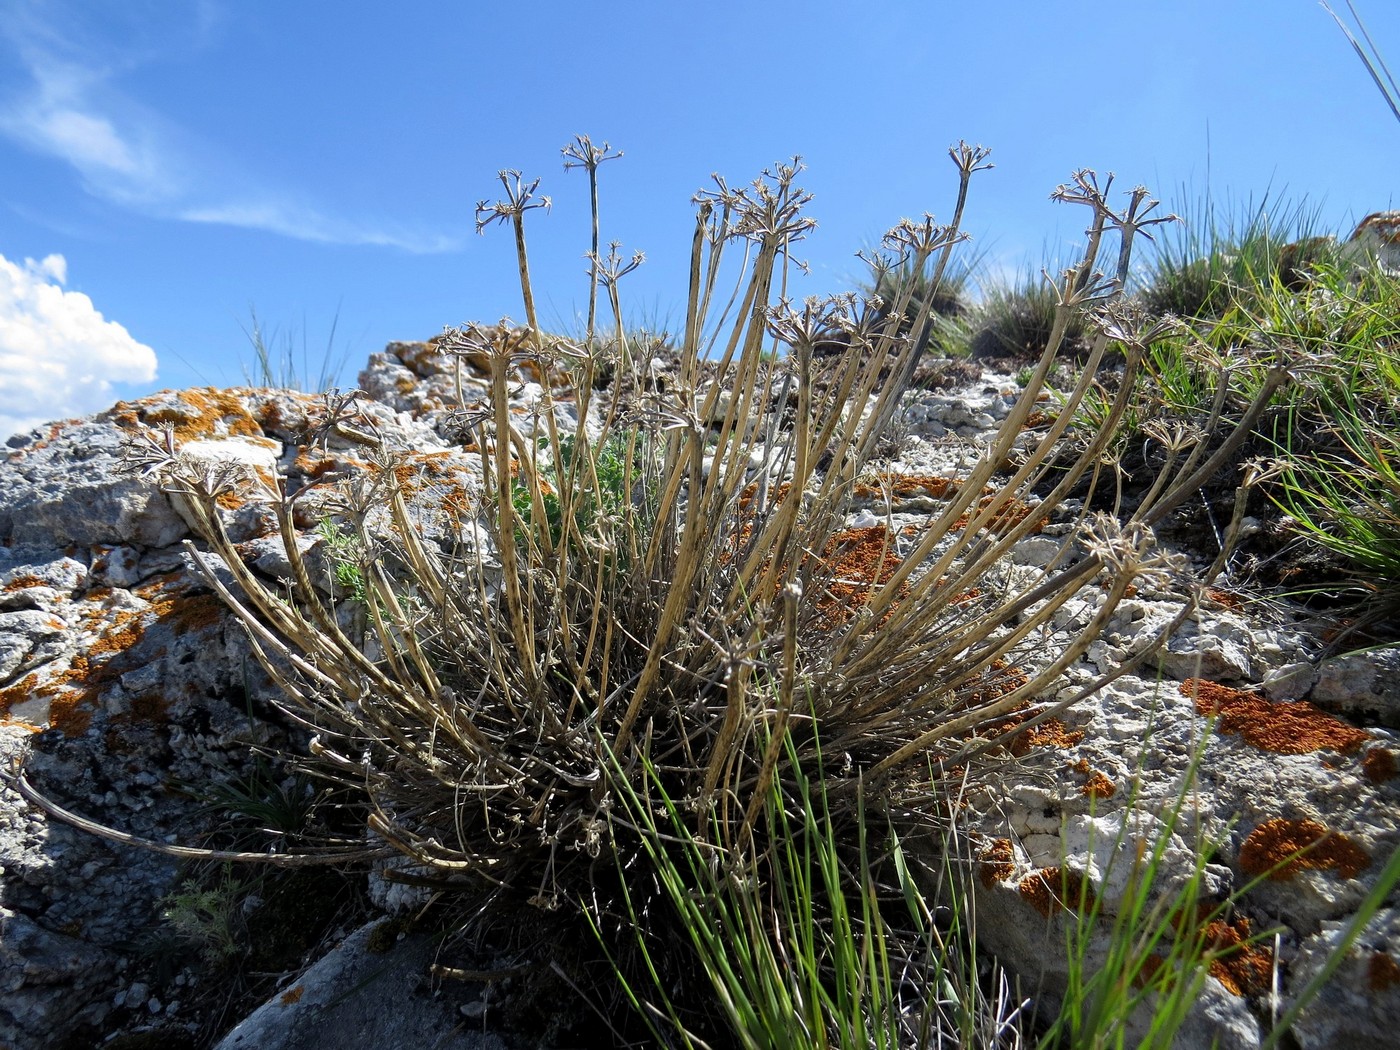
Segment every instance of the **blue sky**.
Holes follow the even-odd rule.
[[[491,2],[316,0],[0,0],[0,431],[103,408],[116,399],[165,387],[242,381],[251,313],[308,346],[314,373],[333,322],[349,383],[368,354],[394,339],[424,339],[449,324],[521,315],[509,232],[473,233],[474,202],[497,196],[496,170],[519,167],[555,200],[552,214],[534,213],[528,234],[543,321],[567,325],[586,305],[587,185],[583,173],[563,171],[559,149],[581,132],[627,153],[601,169],[604,238],[648,255],[623,287],[634,319],[678,317],[695,192],[714,171],[742,184],[770,164],[801,153],[819,227],[800,253],[812,266],[797,295],[848,289],[863,271],[852,255],[904,215],[950,214],[956,182],[945,150],[961,138],[991,146],[996,167],[974,182],[966,226],[994,273],[1036,267],[1077,240],[1084,217],[1047,197],[1077,167],[1116,172],[1123,190],[1142,182],[1175,208],[1208,190],[1218,201],[1305,197],[1343,235],[1366,213],[1400,205],[1400,128],[1327,13],[1313,0],[1147,0],[1117,4],[886,2]],[[1358,9],[1393,68],[1400,68],[1400,3],[1358,0]]]

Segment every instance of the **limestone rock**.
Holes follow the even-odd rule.
[[[1400,645],[1338,656],[1323,661],[1317,669],[1316,680],[1309,695],[1310,699],[1319,705],[1348,717],[1365,718],[1391,728],[1400,729]]]
[[[464,1030],[462,1007],[473,1001],[462,984],[455,981],[435,990],[424,978],[435,951],[434,939],[422,934],[408,936],[377,952],[375,924],[362,927],[242,1022],[217,1044],[216,1050],[317,1050],[326,1046],[344,1050],[378,1050],[389,1047],[431,1046],[443,1050],[505,1050],[506,1045],[494,1034]]]
[[[1400,1027],[1400,912],[1388,907],[1375,916],[1345,955],[1336,975],[1303,1011],[1292,1031],[1302,1050],[1363,1050],[1392,1044]],[[1339,946],[1347,924],[1336,921],[1324,923],[1320,932],[1304,940],[1290,968],[1287,989],[1290,996],[1295,996],[1318,972]]]
[[[1393,272],[1400,271],[1400,211],[1384,211],[1368,215],[1360,222],[1349,239],[1348,245],[1373,257],[1384,267]]]

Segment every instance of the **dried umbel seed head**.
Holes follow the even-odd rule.
[[[1164,419],[1152,419],[1143,424],[1141,429],[1145,436],[1157,442],[1173,452],[1179,452],[1194,446],[1204,439],[1205,433],[1201,428],[1183,421],[1177,421],[1170,424]]]
[[[892,251],[901,262],[911,257],[917,261],[926,259],[942,249],[969,239],[968,235],[949,225],[938,224],[931,214],[925,213],[922,222],[903,218],[882,237],[882,245]]]
[[[623,151],[610,152],[610,142],[604,141],[601,146],[595,146],[588,135],[576,135],[574,142],[561,148],[565,170],[582,167],[593,173],[602,162],[623,157]]]
[[[1154,344],[1181,332],[1182,325],[1175,317],[1153,318],[1138,306],[1120,299],[1114,299],[1088,314],[1088,320],[1106,338],[1119,343],[1132,352],[1143,353]]]
[[[849,341],[859,328],[856,318],[856,296],[846,293],[824,297],[809,297],[805,299],[801,313],[792,309],[791,300],[783,299],[767,310],[769,332],[782,343],[798,351],[838,341]]]
[[[802,210],[812,201],[812,195],[794,184],[795,177],[804,169],[799,157],[794,157],[791,163],[764,170],[747,188],[733,191],[719,174],[712,177],[717,189],[699,191],[694,199],[698,204],[721,204],[731,220],[724,236],[746,238],[786,251],[786,246],[801,239],[816,226],[816,220],[802,214]]]
[[[1081,541],[1088,552],[1099,559],[1111,576],[1126,579],[1144,579],[1150,583],[1165,584],[1171,576],[1185,569],[1184,558],[1158,549],[1155,535],[1151,529],[1139,522],[1123,522],[1101,511],[1090,517],[1081,528]]]
[[[599,279],[605,287],[613,287],[624,276],[636,270],[645,260],[645,253],[641,251],[634,251],[629,261],[624,263],[619,251],[622,243],[614,241],[609,244],[608,256],[600,260],[590,252],[585,256],[594,264]]]
[[[551,198],[543,196],[536,199],[534,195],[541,180],[537,178],[527,186],[523,183],[522,173],[518,170],[511,169],[498,172],[498,177],[506,191],[506,199],[490,203],[481,199],[476,206],[476,230],[480,235],[492,222],[502,222],[519,218],[528,210],[541,209],[549,210],[552,204]]]

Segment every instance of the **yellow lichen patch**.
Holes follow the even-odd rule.
[[[1080,787],[1081,794],[1094,799],[1113,797],[1116,792],[1116,785],[1103,773],[1092,768],[1086,759],[1081,758],[1070,766],[1074,772],[1086,778],[1085,783]]]
[[[1010,839],[998,838],[993,840],[982,849],[980,862],[978,867],[979,877],[984,887],[990,888],[993,884],[1009,879],[1014,872],[1014,846]]]
[[[136,595],[149,603],[146,609],[110,609],[106,604],[113,594],[108,588],[91,591],[81,618],[95,635],[65,669],[42,678],[34,672],[0,692],[0,715],[7,715],[15,705],[30,700],[47,701],[47,724],[70,738],[86,733],[107,689],[123,674],[133,669],[132,660],[123,658],[142,640],[153,619],[157,620],[184,634],[216,624],[224,614],[223,606],[213,594],[186,595],[182,589],[168,587],[177,574],[168,574],[136,590]],[[163,721],[166,703],[158,697],[139,696],[132,699],[130,710],[113,721],[129,725]],[[166,650],[142,653],[144,660],[158,660]]]
[[[1377,950],[1370,955],[1367,965],[1368,976],[1367,983],[1371,991],[1378,992],[1400,985],[1400,967],[1389,954]]]
[[[281,391],[278,395],[267,398],[261,402],[256,411],[256,418],[264,431],[278,430],[293,431],[302,429],[312,417],[312,409],[321,407],[320,397],[295,391]],[[284,398],[299,402],[306,411],[306,421],[287,419],[283,412]],[[320,418],[324,418],[324,413],[316,413]]]
[[[1252,831],[1241,846],[1239,860],[1241,869],[1251,876],[1267,875],[1272,880],[1281,881],[1289,879],[1305,868],[1320,870],[1335,870],[1342,878],[1353,879],[1371,864],[1371,856],[1345,835],[1331,831],[1317,821],[1276,818],[1261,824]]]
[[[1208,972],[1235,996],[1256,995],[1269,989],[1273,966],[1272,950],[1250,942],[1251,931],[1249,919],[1239,918],[1233,924],[1220,920],[1209,923],[1205,929],[1205,946],[1215,957],[1211,960]]]
[[[1093,907],[1096,897],[1092,886],[1079,871],[1051,867],[1029,873],[1018,883],[1018,892],[1043,916],[1048,919],[1056,911],[1078,908],[1081,902],[1086,910]]]
[[[1400,770],[1394,752],[1384,748],[1377,747],[1368,751],[1362,761],[1363,772],[1367,779],[1373,783],[1380,784],[1396,777]]]
[[[180,633],[191,633],[219,624],[225,614],[225,607],[215,594],[207,593],[190,594],[186,588],[176,583],[180,574],[163,574],[133,592],[148,604],[156,619]]]
[[[1188,679],[1179,687],[1182,694],[1193,699],[1198,713],[1204,716],[1218,716],[1217,727],[1218,732],[1241,736],[1246,742],[1262,750],[1283,754],[1304,754],[1326,749],[1347,753],[1357,750],[1371,737],[1367,733],[1305,701],[1273,702],[1251,693],[1199,679]]]
[[[12,707],[30,698],[33,693],[38,682],[38,675],[31,672],[17,682],[7,687],[0,689],[0,716],[8,716]]]
[[[304,994],[304,987],[300,984],[285,992],[280,997],[281,1005],[288,1006],[298,1003]]]
[[[471,501],[465,479],[472,473],[456,451],[449,450],[437,452],[412,454],[393,469],[394,478],[406,499],[424,493],[436,500],[444,510],[463,518],[471,509]],[[542,476],[536,478],[541,494],[552,494],[552,489]],[[518,464],[512,463],[512,477],[517,476]],[[376,466],[370,463],[369,470],[377,470]]]
[[[4,586],[3,593],[11,593],[35,587],[49,586],[44,580],[37,576],[30,574],[26,574],[16,577]]]
[[[88,659],[76,656],[69,668],[36,690],[37,695],[49,697],[48,723],[51,728],[56,729],[69,738],[80,736],[90,727],[98,696],[98,689],[104,678],[93,674]]]
[[[153,428],[166,424],[172,425],[177,440],[183,442],[208,438],[238,436],[263,436],[262,428],[247,407],[246,398],[235,391],[209,387],[189,389],[177,392],[165,391],[134,401],[120,402],[111,410],[112,418],[121,427],[132,428],[138,425]]]

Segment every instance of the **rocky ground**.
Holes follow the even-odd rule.
[[[310,787],[250,758],[302,746],[235,622],[191,568],[183,508],[148,478],[119,469],[135,432],[169,423],[187,456],[237,460],[270,482],[279,473],[295,488],[340,473],[375,469],[355,431],[375,430],[404,456],[400,470],[426,532],[469,503],[478,465],[455,444],[456,377],[433,343],[394,344],[370,360],[351,428],[310,441],[327,412],[322,399],[290,391],[202,389],[162,393],[10,440],[0,480],[0,762],[27,754],[28,776],[51,798],[91,819],[147,839],[261,850],[270,839],[260,828],[294,818]],[[1279,930],[1211,971],[1181,1045],[1254,1048],[1268,1020],[1314,975],[1400,839],[1400,647],[1335,656],[1310,615],[1255,592],[1247,574],[1226,572],[1194,618],[1151,663],[1027,734],[1001,786],[963,799],[980,943],[1020,975],[1028,993],[1050,1002],[1065,990],[1063,871],[1089,880],[1110,917],[1131,890],[1132,860],[1144,845],[1163,840],[1162,893],[1188,878],[1202,842],[1212,843],[1204,878],[1212,901],[1241,889],[1301,844],[1315,849],[1244,892],[1237,910],[1211,920],[1216,943]],[[35,1050],[96,1045],[208,1046],[261,999],[268,1002],[219,1046],[304,1046],[336,1019],[338,1047],[392,1045],[399,1007],[411,1011],[427,1046],[495,1046],[503,991],[524,981],[498,958],[459,981],[432,975],[422,937],[378,917],[414,899],[386,882],[325,872],[203,867],[79,831],[27,804],[8,781],[0,787],[0,1049]],[[966,470],[1020,393],[1011,373],[954,362],[932,368],[848,524],[912,537],[938,503],[942,480]],[[1400,914],[1393,900],[1370,925],[1295,1029],[1302,1048],[1387,1045],[1400,1021]],[[1181,595],[1146,588],[1121,605],[1111,627],[1064,680],[1065,692],[1103,671],[1180,609]],[[265,505],[231,496],[226,508],[244,560],[271,578],[286,564]],[[1074,556],[1069,507],[1047,508],[1046,528],[1017,546],[1001,571],[1032,576],[1057,556]],[[1086,624],[1092,596],[1064,608],[1053,628],[1064,636]],[[1185,524],[1176,539],[1199,567],[1215,556]],[[308,548],[318,543],[313,499],[301,525]],[[540,389],[525,375],[515,391],[522,412]],[[467,374],[467,400],[485,395],[484,381]],[[1169,827],[1163,816],[1181,798],[1184,816]],[[345,829],[301,829],[311,839]],[[329,961],[306,967],[344,940]]]

